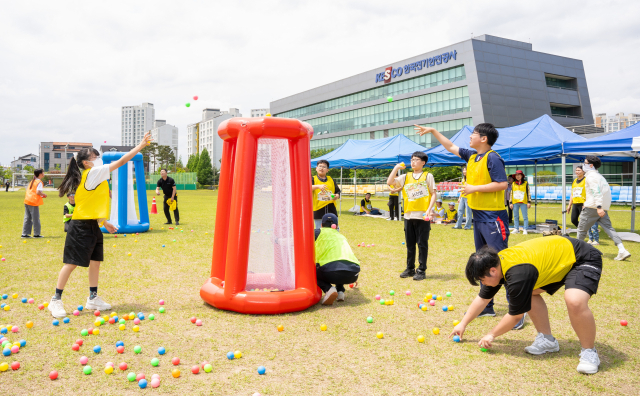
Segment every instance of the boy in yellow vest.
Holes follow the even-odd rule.
[[[69,221],[71,220],[75,207],[75,193],[71,192],[67,194],[67,196],[69,201],[65,204],[63,211],[63,217],[64,231],[68,233]]]
[[[460,148],[453,143],[434,128],[415,125],[415,129],[420,136],[430,133],[450,152],[467,161],[466,183],[462,188],[462,193],[466,196],[468,205],[472,210],[475,247],[477,251],[487,244],[498,252],[508,247],[509,228],[508,215],[505,204],[504,190],[508,187],[507,177],[503,160],[492,148],[500,135],[492,123],[481,123],[476,126],[470,137],[470,149]],[[479,316],[495,316],[492,300]],[[524,319],[518,324],[518,328],[523,328]]]
[[[503,284],[509,292],[509,311],[493,329],[478,342],[481,348],[490,348],[495,338],[510,331],[527,311],[538,333],[533,344],[525,348],[525,352],[536,355],[559,351],[558,341],[552,336],[547,307],[541,294],[545,292],[552,295],[564,285],[565,289],[564,296],[571,324],[579,339],[582,349],[577,371],[586,374],[597,373],[600,362],[595,346],[596,324],[592,313],[588,305],[590,298],[597,290],[602,271],[602,253],[585,242],[568,237],[552,236],[530,240],[498,252],[490,247],[486,246],[470,256],[465,273],[470,283],[477,286],[479,281],[483,286],[460,323],[453,329],[451,336],[455,335],[462,336],[468,324],[479,314],[498,291]]]
[[[323,305],[332,305],[335,300],[340,301],[345,301],[345,291],[344,284],[356,283],[360,272],[359,260],[354,255],[346,238],[337,231],[338,219],[336,215],[328,213],[324,215],[322,219],[322,229],[315,229],[315,237],[316,273],[318,286],[322,289],[325,294],[320,302]]]
[[[455,203],[453,202],[449,202],[448,207],[448,208],[445,212],[445,221],[448,223],[453,223],[457,221],[457,218],[458,214],[456,209],[455,208]]]
[[[316,169],[317,175],[312,177],[312,192],[314,217],[315,229],[321,229],[321,222],[324,214],[331,213],[337,215],[337,211],[335,203],[340,197],[340,187],[335,183],[331,177],[327,175],[330,166],[328,160],[318,160]]]
[[[425,279],[427,266],[429,233],[431,229],[429,217],[434,215],[433,209],[436,201],[435,181],[432,174],[426,171],[424,167],[428,160],[428,156],[424,152],[419,151],[412,153],[411,162],[412,172],[396,177],[399,170],[405,168],[404,164],[399,164],[395,166],[388,178],[387,184],[402,188],[404,215],[404,227],[407,252],[407,267],[400,275],[401,278],[413,277],[417,281]],[[419,266],[416,272],[415,265],[416,243],[419,251],[418,257]]]

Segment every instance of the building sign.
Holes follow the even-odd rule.
[[[409,74],[411,71],[416,72],[422,70],[422,69],[439,65],[443,63],[448,63],[450,59],[456,60],[457,50],[448,52],[405,65],[402,67],[395,68],[391,67],[387,67],[385,71],[376,75],[376,83],[383,82],[386,84],[392,81],[391,79],[402,76],[404,74]]]

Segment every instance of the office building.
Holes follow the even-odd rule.
[[[594,124],[584,68],[581,60],[535,51],[529,43],[487,35],[483,35],[386,65],[275,101],[270,104],[271,113],[276,117],[298,118],[312,125],[315,133],[311,142],[311,149],[338,147],[348,139],[374,139],[403,134],[427,148],[438,144],[429,134],[421,137],[414,133],[413,124],[433,126],[450,137],[464,126],[487,122],[499,127],[518,125],[546,114],[565,127]]]
[[[155,110],[153,104],[149,103],[143,103],[139,106],[123,106],[121,113],[121,146],[136,146],[142,139],[145,133],[153,128],[153,124],[155,119]]]
[[[78,151],[84,148],[91,148],[93,147],[92,143],[68,142],[42,142],[40,145],[40,157],[42,160],[42,167],[46,173],[53,170],[60,170],[65,174],[70,160]]]
[[[251,117],[263,117],[270,113],[269,108],[265,108],[261,109],[251,109]]]
[[[187,126],[187,153],[188,157],[192,155],[199,155],[203,148],[207,148],[212,161],[212,165],[220,170],[220,161],[222,154],[222,148],[223,142],[217,133],[219,125],[224,121],[231,118],[242,116],[237,108],[230,108],[229,111],[220,111],[220,109],[203,109],[201,121],[191,124]]]
[[[622,112],[620,112],[613,116],[609,116],[605,113],[599,113],[595,114],[595,126],[598,127],[603,128],[605,133],[609,133],[617,131],[623,129],[640,122],[640,114],[634,113],[626,115]]]
[[[10,166],[13,171],[22,171],[26,166],[30,166],[35,169],[39,168],[39,156],[35,154],[32,153],[25,155],[19,157],[13,161],[12,160]]]

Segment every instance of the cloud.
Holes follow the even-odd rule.
[[[242,1],[228,2],[186,1],[92,2],[4,2],[0,22],[0,163],[6,165],[16,156],[35,151],[42,140],[87,140],[94,143],[120,143],[120,106],[152,102],[157,116],[180,129],[180,153],[186,162],[186,125],[200,120],[202,107],[238,108],[247,116],[251,108],[266,108],[271,101],[370,70],[482,34],[491,34],[532,43],[535,50],[584,60],[593,112],[639,112],[640,79],[634,69],[640,57],[634,49],[640,44],[640,27],[633,16],[640,14],[640,2],[553,1],[521,2],[506,1],[408,2],[378,1]],[[196,103],[191,99],[195,94],[201,98]]]

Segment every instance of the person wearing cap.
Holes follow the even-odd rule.
[[[323,305],[332,305],[335,300],[340,301],[345,301],[345,289],[343,285],[357,282],[360,271],[360,264],[358,260],[355,256],[346,238],[337,230],[338,224],[338,219],[336,215],[329,213],[323,216],[321,224],[323,228],[315,230],[315,243],[316,271],[317,283],[324,293],[325,293],[320,302]]]
[[[432,223],[438,220],[444,220],[445,216],[445,210],[443,206],[442,208],[442,201],[441,199],[437,199],[435,208],[433,210],[435,214],[436,215],[431,218]]]
[[[445,222],[450,223],[456,222],[458,214],[456,209],[455,208],[455,202],[449,202],[448,207],[448,208],[445,212]]]
[[[328,174],[330,165],[327,160],[318,160],[316,170],[317,175],[312,176],[312,199],[315,228],[320,230],[322,217],[326,214],[331,213],[337,215],[337,209],[335,203],[340,197],[341,189]]]
[[[514,230],[513,234],[517,234],[519,231],[519,213],[521,210],[524,223],[524,227],[523,234],[526,235],[528,227],[528,210],[531,206],[530,201],[531,199],[529,186],[523,171],[517,170],[513,176],[514,180],[511,187],[511,192],[509,206],[514,211]]]
[[[75,193],[70,191],[67,195],[68,199],[68,202],[64,204],[63,215],[64,232],[68,232],[69,222],[71,220],[75,207]]]

